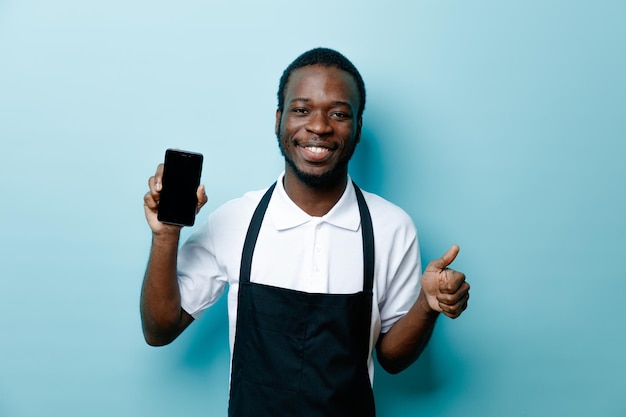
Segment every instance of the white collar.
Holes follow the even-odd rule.
[[[339,200],[326,215],[319,217],[310,216],[294,203],[287,194],[284,188],[283,182],[284,172],[282,172],[277,181],[277,183],[271,199],[269,203],[267,213],[271,219],[272,223],[277,230],[284,230],[302,225],[310,221],[314,221],[318,223],[326,222],[335,226],[353,231],[357,231],[361,222],[356,196],[351,178],[348,176],[347,186]]]

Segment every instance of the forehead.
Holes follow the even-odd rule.
[[[359,95],[358,88],[353,76],[347,72],[338,68],[319,65],[312,65],[299,68],[294,70],[289,77],[285,90],[285,101],[288,103],[295,99],[299,99],[303,98],[308,100],[325,99],[348,102],[354,107],[358,107],[359,99]]]

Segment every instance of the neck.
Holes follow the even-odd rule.
[[[347,172],[338,175],[333,179],[323,184],[313,186],[304,183],[287,167],[283,181],[284,188],[287,194],[294,203],[304,211],[311,216],[319,217],[323,216],[329,212],[339,200],[344,193],[347,182]]]

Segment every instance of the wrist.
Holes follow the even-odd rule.
[[[422,288],[419,294],[415,306],[418,309],[422,316],[435,319],[439,316],[440,312],[431,306],[425,293]]]
[[[153,245],[162,246],[178,245],[180,237],[180,228],[173,226],[156,232],[153,231],[152,239]]]

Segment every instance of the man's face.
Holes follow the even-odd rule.
[[[337,68],[314,65],[300,68],[293,71],[286,86],[283,112],[277,111],[276,118],[276,131],[280,149],[286,160],[286,175],[295,174],[300,181],[310,186],[322,186],[338,180],[344,180],[348,163],[360,138],[361,120],[357,120],[357,112],[360,99],[356,83],[350,74]]]

